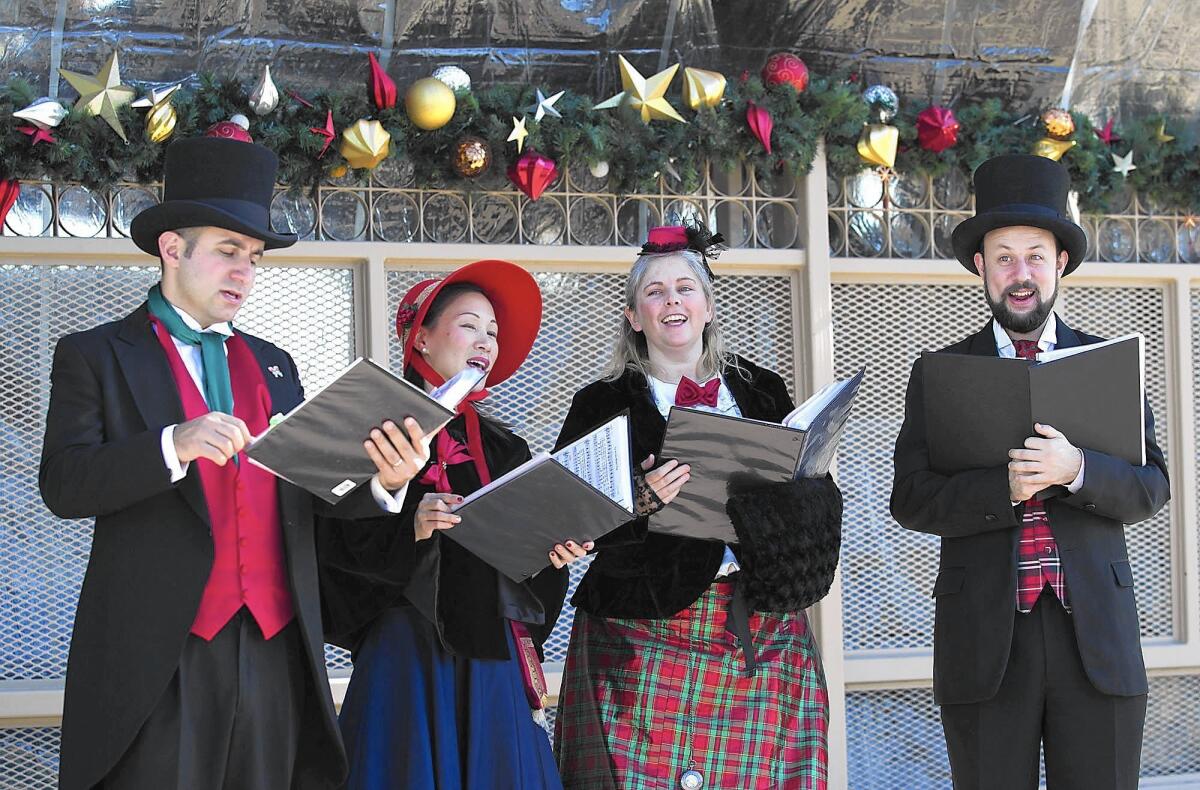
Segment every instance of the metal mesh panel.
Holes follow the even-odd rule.
[[[1192,360],[1192,389],[1194,424],[1193,438],[1195,457],[1195,469],[1200,470],[1200,289],[1192,289],[1191,294],[1191,319],[1190,324],[1192,336],[1191,340]],[[1200,511],[1200,486],[1192,482],[1197,500],[1196,505]],[[1195,527],[1195,539],[1200,545],[1200,522]],[[1200,562],[1196,570],[1197,578],[1200,578]]]
[[[894,790],[898,788],[920,788],[924,790],[951,790],[949,766],[939,714],[930,687],[850,692],[846,695],[849,787],[855,790]],[[1151,677],[1140,773],[1143,778],[1200,774],[1200,675],[1180,675]]]
[[[51,266],[0,265],[0,314],[7,320],[7,352],[0,357],[0,503],[4,516],[0,526],[0,563],[5,576],[0,595],[0,680],[63,677],[77,597],[90,547],[92,520],[60,520],[47,511],[38,494],[37,471],[49,394],[49,375],[53,349],[60,336],[122,317],[138,305],[158,276],[157,267]],[[293,353],[310,388],[319,386],[354,357],[353,278],[349,269],[261,267],[255,294],[239,317],[238,326],[279,343]]]
[[[61,267],[11,265],[0,267],[0,314],[6,318],[6,353],[0,356],[0,420],[2,464],[0,503],[4,516],[0,523],[0,564],[6,577],[0,591],[0,677],[5,680],[63,677],[78,593],[90,549],[92,520],[61,520],[49,513],[39,496],[37,478],[49,393],[49,377],[54,345],[62,335],[124,316],[144,298],[147,289],[157,278],[157,268]]]
[[[924,790],[949,790],[951,786],[949,768],[939,714],[930,687],[846,693],[846,725],[849,787],[855,790],[896,790],[900,788],[920,788]]]
[[[842,570],[844,646],[847,652],[875,649],[927,648],[932,645],[933,609],[930,595],[938,563],[938,538],[905,530],[890,518],[888,505],[892,483],[892,450],[903,419],[904,397],[911,365],[921,351],[940,348],[978,329],[990,317],[978,287],[962,285],[914,285],[834,283],[832,287],[835,375],[844,377],[866,364],[868,371],[854,413],[843,436],[839,454],[839,481],[845,500],[843,523]]]
[[[58,785],[57,778],[59,758],[59,727],[42,727],[38,728],[22,728],[0,729],[0,787],[16,790],[55,790]]]
[[[1200,674],[1151,677],[1150,690],[1142,755],[1141,776],[1146,777],[1173,776],[1200,773]]]
[[[1069,287],[1065,289],[1062,316],[1068,323],[1088,333],[1109,338],[1138,331],[1145,336],[1145,375],[1146,395],[1155,418],[1158,444],[1166,452],[1169,445],[1169,417],[1167,363],[1166,290],[1156,287]],[[1172,580],[1172,551],[1173,535],[1169,505],[1151,519],[1126,529],[1126,538],[1134,573],[1142,636],[1147,637],[1172,637],[1174,632],[1174,604]]]
[[[537,272],[536,276],[544,299],[543,325],[529,358],[514,377],[500,386],[488,402],[494,413],[527,440],[533,453],[551,448],[575,392],[597,378],[608,357],[619,319],[625,275],[617,274]],[[789,275],[761,276],[720,276],[715,280],[718,311],[733,349],[791,381],[793,376],[792,281]],[[409,288],[421,280],[442,275],[446,272],[389,271],[387,280],[388,302],[393,313]],[[546,645],[547,661],[563,660],[575,611],[568,603]],[[394,334],[389,347],[389,364],[396,373],[401,371],[400,344]],[[587,567],[582,562],[572,566],[568,599]]]

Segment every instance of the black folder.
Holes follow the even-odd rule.
[[[623,413],[553,455],[542,453],[466,498],[454,511],[463,521],[440,534],[454,540],[517,583],[525,581],[549,565],[549,551],[564,540],[593,541],[634,518],[632,467],[629,453],[628,414]],[[609,478],[594,485],[571,470],[570,451],[606,430],[612,430],[614,438],[620,439],[612,457],[601,460],[590,456],[584,463]],[[604,493],[611,483],[622,493]],[[577,465],[582,475],[587,472]]]
[[[310,397],[253,441],[246,452],[251,462],[335,505],[378,471],[362,446],[372,430],[388,418],[401,425],[404,418],[412,416],[430,436],[454,417],[454,412],[437,402],[427,393],[368,359],[358,358],[329,384]]]
[[[865,371],[860,369],[853,377],[830,385],[793,412],[781,425],[683,407],[671,408],[659,460],[674,459],[691,466],[690,478],[672,502],[648,520],[651,532],[731,543],[739,541],[726,511],[727,499],[736,494],[793,479],[824,476],[828,471]],[[811,405],[819,405],[806,430],[787,426],[787,422]]]
[[[929,352],[922,353],[925,413],[931,469],[945,475],[963,470],[1007,466],[1009,449],[1021,448],[1028,437],[1037,436],[1034,423],[1050,425],[1062,432],[1073,445],[1119,457],[1136,466],[1145,464],[1145,437],[1143,340],[1138,334],[1103,343],[1051,352],[1047,361]]]

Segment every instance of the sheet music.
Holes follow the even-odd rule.
[[[621,414],[593,431],[552,454],[556,461],[630,512],[634,512],[634,498],[632,488],[632,474],[629,438],[628,414]]]

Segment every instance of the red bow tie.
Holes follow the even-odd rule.
[[[719,376],[706,383],[703,387],[685,376],[680,381],[675,396],[675,405],[683,407],[700,404],[712,407],[717,407],[720,384]]]
[[[419,480],[420,484],[433,486],[437,493],[452,493],[447,473],[447,466],[458,464],[473,460],[466,445],[452,438],[447,430],[443,429],[437,434],[437,461],[429,467]]]

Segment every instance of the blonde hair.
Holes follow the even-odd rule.
[[[677,255],[685,261],[693,273],[709,306],[714,309],[713,319],[705,326],[702,337],[702,352],[697,367],[697,374],[702,382],[730,367],[741,370],[735,358],[726,348],[715,307],[715,296],[711,278],[701,254],[691,248],[667,253],[645,253],[639,256],[631,269],[625,285],[625,307],[635,311],[637,296],[652,264],[668,256]],[[603,378],[609,381],[618,379],[628,371],[637,372],[647,377],[651,376],[646,339],[643,333],[633,329],[623,312],[619,319],[618,335]]]

